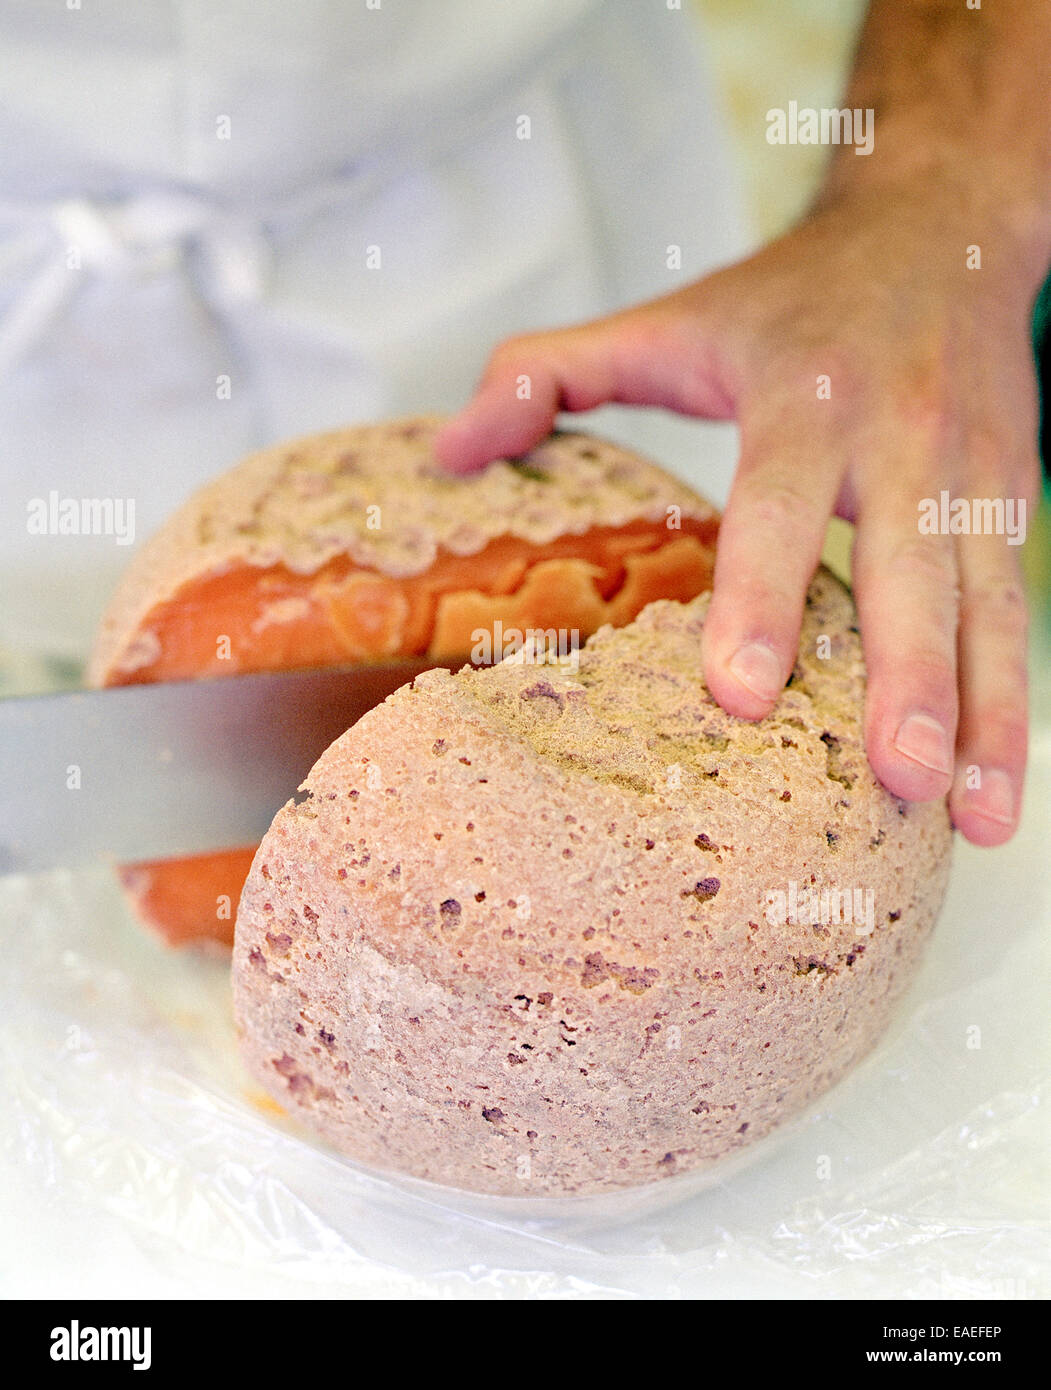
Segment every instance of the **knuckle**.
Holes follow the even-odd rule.
[[[823,342],[818,346],[808,347],[797,365],[796,374],[800,389],[811,397],[815,395],[816,385],[819,378],[828,377],[830,388],[828,401],[836,406],[843,405],[857,398],[860,392],[861,377],[856,353],[836,344]]]
[[[784,481],[775,481],[761,484],[757,478],[748,488],[742,499],[750,525],[787,536],[813,529],[816,511],[813,498],[806,495]]]
[[[962,455],[961,470],[965,495],[976,498],[1004,499],[1019,498],[1024,500],[1029,510],[1036,506],[1040,495],[1042,468],[1039,452],[1034,446],[1036,423],[1028,430],[1016,420],[987,419],[968,428]]]
[[[668,306],[653,301],[615,313],[594,321],[592,327],[606,331],[614,343],[631,345],[642,344],[662,346],[669,342],[685,344],[688,324]]]
[[[830,342],[823,331],[818,342],[808,341],[798,322],[789,321],[770,335],[774,340],[752,350],[758,352],[761,369],[752,385],[743,387],[743,397],[756,417],[783,416],[790,410],[797,411],[801,405],[820,402],[822,414],[838,419],[861,395],[862,382],[855,353]]]
[[[901,656],[901,685],[915,691],[920,698],[920,704],[925,702],[947,706],[955,702],[957,673],[954,653],[949,649],[942,651],[933,650],[928,646],[923,646],[910,655],[907,651]]]
[[[958,408],[947,383],[936,369],[928,369],[898,389],[895,395],[895,410],[912,434],[920,438],[929,448],[940,450],[944,448],[958,422]]]
[[[968,431],[965,448],[966,470],[972,481],[972,491],[986,495],[996,495],[1004,490],[1006,484],[1007,462],[1017,453],[1012,432],[1009,428],[986,424],[972,426]]]
[[[676,320],[669,311],[648,304],[598,321],[584,328],[594,342],[601,342],[618,380],[628,382],[638,370],[636,364],[643,361],[677,363],[677,370],[688,373],[694,357],[694,343],[685,324]]]
[[[759,619],[764,627],[779,629],[788,623],[792,604],[796,603],[801,610],[803,598],[794,599],[772,582],[775,576],[762,573],[754,564],[749,565],[738,558],[732,573],[725,566],[716,576],[710,613],[712,625],[725,625],[737,630],[754,625],[755,620]]]
[[[985,578],[976,585],[965,586],[961,601],[964,620],[968,623],[992,627],[1008,638],[1024,637],[1028,629],[1029,615],[1027,600],[1023,585],[1017,577],[1010,575],[999,575]]]
[[[899,540],[891,549],[888,559],[889,571],[908,583],[932,586],[939,592],[956,598],[959,592],[957,571],[952,546],[948,538],[934,535],[924,536],[917,534]]]
[[[610,343],[611,352],[622,369],[643,361],[663,364],[663,370],[669,375],[689,380],[696,379],[702,382],[707,378],[703,357],[688,326],[672,324],[653,318],[626,325],[612,333]]]

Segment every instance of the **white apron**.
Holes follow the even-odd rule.
[[[105,598],[132,551],[115,535],[31,534],[54,526],[66,499],[109,499],[123,506],[123,539],[143,540],[193,488],[249,451],[288,436],[399,413],[455,409],[466,399],[492,345],[508,333],[577,321],[669,289],[742,252],[745,236],[716,115],[695,49],[694,16],[658,0],[368,0],[76,0],[46,6],[0,0],[3,98],[0,108],[0,645],[83,657]]]

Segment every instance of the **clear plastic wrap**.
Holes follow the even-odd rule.
[[[1046,1012],[1051,732],[1035,738],[1025,824],[1011,846],[992,854],[959,843],[949,896],[923,969],[879,1050],[805,1117],[720,1170],[666,1181],[639,1192],[537,1208],[527,1200],[480,1199],[366,1173],[290,1128],[241,1071],[234,1044],[226,964],[218,959],[166,952],[135,925],[107,868],[0,881],[6,948],[0,996],[4,1158],[0,1205],[3,1292],[10,1294],[523,1297],[1044,1297],[1048,1296],[1046,1127],[1040,1105],[1050,1061]]]

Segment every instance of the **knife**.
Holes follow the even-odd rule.
[[[136,685],[0,699],[0,875],[88,863],[102,853],[129,862],[245,846],[261,839],[277,811],[294,793],[322,752],[363,714],[424,671],[442,664],[431,659]]]

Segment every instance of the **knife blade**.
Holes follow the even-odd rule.
[[[278,809],[292,796],[323,750],[367,711],[422,672],[442,664],[432,659],[138,685],[0,699],[0,875],[81,864],[106,854],[127,862],[238,847],[259,841]]]

